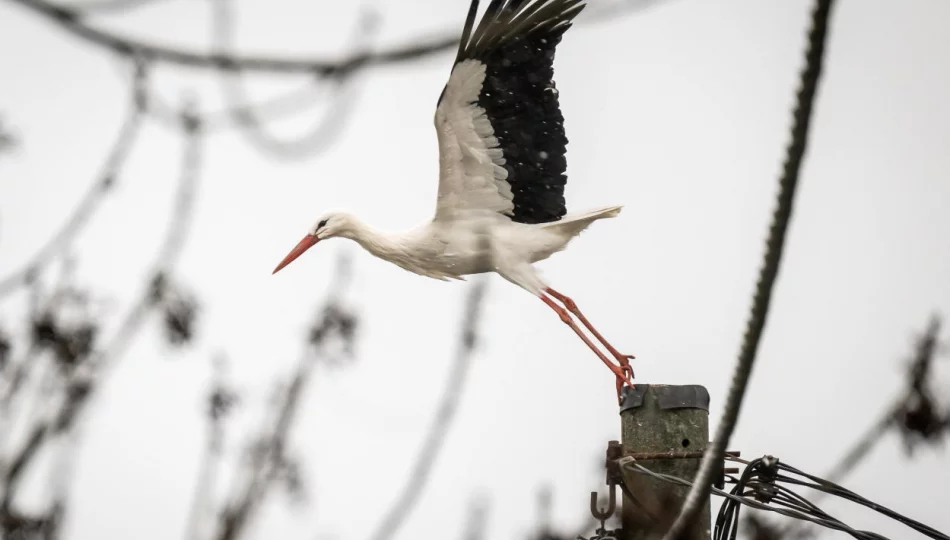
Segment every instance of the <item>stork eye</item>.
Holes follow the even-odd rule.
[[[323,227],[327,224],[328,220],[326,219],[324,219],[320,221],[317,226],[317,229],[319,229]]]

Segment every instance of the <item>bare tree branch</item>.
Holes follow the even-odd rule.
[[[878,419],[844,454],[825,476],[829,482],[838,483],[845,478],[869,455],[871,451],[890,429],[897,428],[906,436],[917,434],[926,442],[936,442],[942,432],[950,433],[950,415],[941,415],[934,404],[930,384],[933,373],[933,362],[938,352],[940,323],[940,318],[934,314],[923,334],[917,342],[907,375],[907,389],[895,402],[885,408]],[[813,525],[805,521],[794,521],[784,526],[770,526],[761,520],[746,518],[751,527],[758,527],[764,532],[766,527],[775,538],[811,538],[817,534]],[[810,498],[811,502],[817,502],[828,494],[820,491]]]
[[[591,9],[585,10],[585,21],[589,23],[592,22],[600,22],[615,21],[617,17],[626,14],[643,11],[657,6],[670,0],[616,0],[612,2],[600,2],[592,3]]]
[[[469,504],[467,520],[464,526],[462,540],[484,540],[486,536],[486,532],[490,505],[488,499],[481,497],[473,497]]]
[[[227,56],[183,50],[151,44],[129,38],[121,37],[85,24],[78,11],[53,5],[41,0],[7,0],[28,8],[57,24],[75,36],[124,56],[137,56],[150,61],[169,63],[198,68],[239,69],[246,71],[281,73],[306,73],[326,77],[343,77],[365,67],[409,61],[436,53],[450,50],[457,46],[459,37],[456,32],[441,38],[430,39],[423,43],[400,47],[382,52],[361,52],[339,60],[257,56]]]
[[[471,285],[466,302],[459,343],[439,407],[420,448],[419,453],[409,473],[407,482],[393,504],[384,515],[370,537],[373,540],[388,540],[395,537],[405,521],[411,514],[423,491],[455,418],[468,375],[469,369],[478,339],[479,319],[487,281],[480,278]]]
[[[67,435],[75,429],[75,421],[91,397],[101,384],[106,368],[124,353],[124,349],[138,331],[153,304],[154,277],[138,301],[134,303],[108,343],[103,347],[82,353],[83,362],[78,357],[72,360],[64,379],[64,397],[57,413],[39,421],[32,427],[26,444],[9,460],[3,479],[4,500],[0,507],[0,521],[5,521],[13,515],[11,505],[19,477],[38,455],[45,441],[55,434]],[[183,247],[187,232],[190,228],[194,196],[200,161],[199,126],[195,122],[185,142],[182,171],[168,230],[159,248],[153,276],[165,276],[172,270]],[[63,448],[62,453],[69,454],[70,448]],[[89,338],[88,348],[92,346],[92,338]],[[81,354],[72,350],[69,354]]]
[[[192,123],[184,144],[184,156],[181,175],[168,229],[160,245],[151,273],[151,279],[127,313],[115,332],[112,340],[100,354],[96,355],[92,367],[97,371],[101,371],[123,354],[125,349],[134,337],[157,299],[157,292],[162,283],[171,273],[185,245],[185,241],[191,228],[194,204],[197,193],[197,182],[200,177],[201,151],[202,150],[200,125],[195,117],[189,112],[184,115],[186,124]]]
[[[552,525],[552,510],[554,493],[550,485],[544,485],[537,493],[537,517],[534,529],[530,535],[528,540],[576,540],[584,535],[590,535],[601,523],[587,511],[580,525],[569,531],[558,531]],[[616,517],[621,509],[617,508],[614,515]]]
[[[442,37],[428,38],[417,43],[405,45],[380,52],[360,51],[340,59],[279,57],[260,55],[226,55],[185,50],[168,46],[161,46],[121,36],[87,25],[82,19],[82,11],[52,4],[42,0],[7,0],[28,8],[53,22],[72,34],[95,45],[106,48],[121,56],[136,57],[160,63],[169,63],[193,68],[235,70],[277,73],[306,73],[321,77],[332,77],[343,78],[361,69],[387,64],[397,64],[452,50],[457,47],[461,28],[443,32]],[[609,12],[581,21],[590,23],[614,20],[623,12],[635,12],[657,4],[659,0],[625,0],[606,7]],[[137,0],[113,0],[131,2]]]
[[[139,65],[131,90],[131,98],[128,112],[118,133],[115,141],[93,183],[74,210],[55,233],[26,264],[19,269],[0,279],[0,299],[24,284],[57,254],[67,248],[89,222],[101,203],[114,186],[118,175],[136,140],[142,123],[142,108],[145,72],[144,66]]]
[[[335,339],[342,341],[344,351],[351,352],[356,321],[354,315],[344,309],[339,301],[341,286],[333,286],[326,302],[311,330],[305,350],[297,363],[289,384],[279,392],[275,415],[265,419],[259,434],[251,444],[249,461],[243,476],[234,482],[234,489],[229,501],[221,514],[217,529],[212,536],[215,540],[234,540],[240,537],[271,489],[281,479],[295,490],[300,483],[296,462],[288,454],[288,438],[304,392],[318,363],[330,361],[330,346]],[[349,267],[344,264],[338,264],[334,284],[348,282],[348,276],[344,275]]]
[[[76,2],[68,2],[53,4],[64,9],[78,11],[82,16],[123,14],[146,6],[156,4],[165,0],[83,0]]]
[[[7,151],[17,145],[17,138],[9,129],[5,124],[4,119],[0,116],[0,153]]]
[[[357,98],[354,76],[345,76],[322,82],[329,87],[327,111],[324,117],[317,120],[304,135],[288,140],[282,140],[269,133],[266,129],[264,117],[258,113],[257,107],[250,106],[240,70],[221,69],[219,74],[223,94],[227,107],[226,111],[235,125],[239,126],[243,135],[260,148],[283,159],[290,159],[308,156],[325,148],[334,141]],[[233,37],[233,13],[230,7],[231,0],[212,0],[212,35],[213,49],[219,56],[231,56]],[[377,28],[375,13],[365,12],[357,23],[353,38],[354,44],[346,49],[366,53]]]
[[[864,435],[858,439],[825,476],[828,481],[838,483],[858,466],[889,429],[897,427],[909,432],[914,425],[906,425],[907,412],[913,410],[919,402],[932,400],[930,383],[933,373],[933,362],[937,352],[940,324],[939,317],[933,316],[922,336],[918,339],[908,373],[906,391],[892,404],[885,409],[878,419]],[[940,426],[940,419],[932,419],[920,426],[922,432],[920,436],[932,435],[931,426]],[[936,407],[924,407],[932,412],[936,411]]]
[[[5,468],[3,482],[3,496],[0,502],[0,517],[9,513],[12,500],[17,490],[19,479],[32,458],[37,454],[42,444],[51,432],[49,424],[41,424],[34,427],[22,448]]]
[[[204,519],[211,504],[211,500],[217,478],[217,471],[224,442],[224,420],[237,401],[237,395],[230,389],[225,380],[226,358],[219,357],[214,360],[214,376],[208,398],[206,414],[208,433],[207,445],[200,465],[192,503],[187,521],[187,528],[184,536],[186,540],[199,540],[204,537]]]
[[[315,358],[306,353],[301,359],[288,387],[284,392],[277,416],[273,421],[274,427],[270,435],[260,441],[252,450],[252,460],[247,480],[237,499],[231,502],[222,514],[220,528],[214,538],[221,540],[232,540],[239,538],[247,524],[256,512],[267,493],[276,481],[281,465],[286,458],[284,453],[291,426],[296,413],[302,392],[312,373]]]

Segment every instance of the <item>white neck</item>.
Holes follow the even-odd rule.
[[[342,235],[353,240],[359,244],[366,250],[375,256],[388,261],[399,263],[404,261],[407,255],[404,244],[398,240],[400,235],[387,233],[370,226],[355,218],[351,218],[351,229]]]

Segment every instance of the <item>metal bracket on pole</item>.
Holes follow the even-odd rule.
[[[622,447],[618,441],[609,441],[605,459],[606,477],[606,483],[608,487],[608,502],[606,508],[598,508],[598,492],[590,492],[590,510],[593,517],[599,521],[600,525],[593,536],[588,540],[617,540],[618,531],[607,531],[606,526],[606,520],[613,516],[616,510],[616,488],[622,481],[620,469],[617,460],[622,457]],[[584,537],[577,537],[582,540]]]

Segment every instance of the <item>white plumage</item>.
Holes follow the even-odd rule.
[[[476,29],[474,23],[478,0],[473,0],[466,22],[456,61],[437,105],[434,120],[440,153],[440,178],[434,218],[414,229],[399,233],[386,233],[376,230],[349,213],[335,212],[322,216],[273,272],[277,272],[321,240],[336,237],[352,239],[373,255],[420,275],[441,280],[462,279],[467,275],[494,272],[545,301],[616,374],[618,398],[623,383],[632,384],[628,358],[609,345],[580,312],[573,301],[546,284],[533,264],[560,251],[595,220],[618,216],[621,206],[610,206],[567,215],[563,194],[566,181],[566,138],[553,75],[554,50],[573,19],[585,6],[582,0],[492,0]],[[614,363],[591,342],[570,316],[574,314],[618,362]]]
[[[440,179],[435,220],[450,220],[460,213],[473,210],[510,214],[514,209],[513,194],[507,181],[508,171],[504,167],[506,161],[485,110],[477,104],[486,73],[486,64],[470,59],[457,64],[451,74],[435,114],[435,126],[438,137],[440,156]]]

